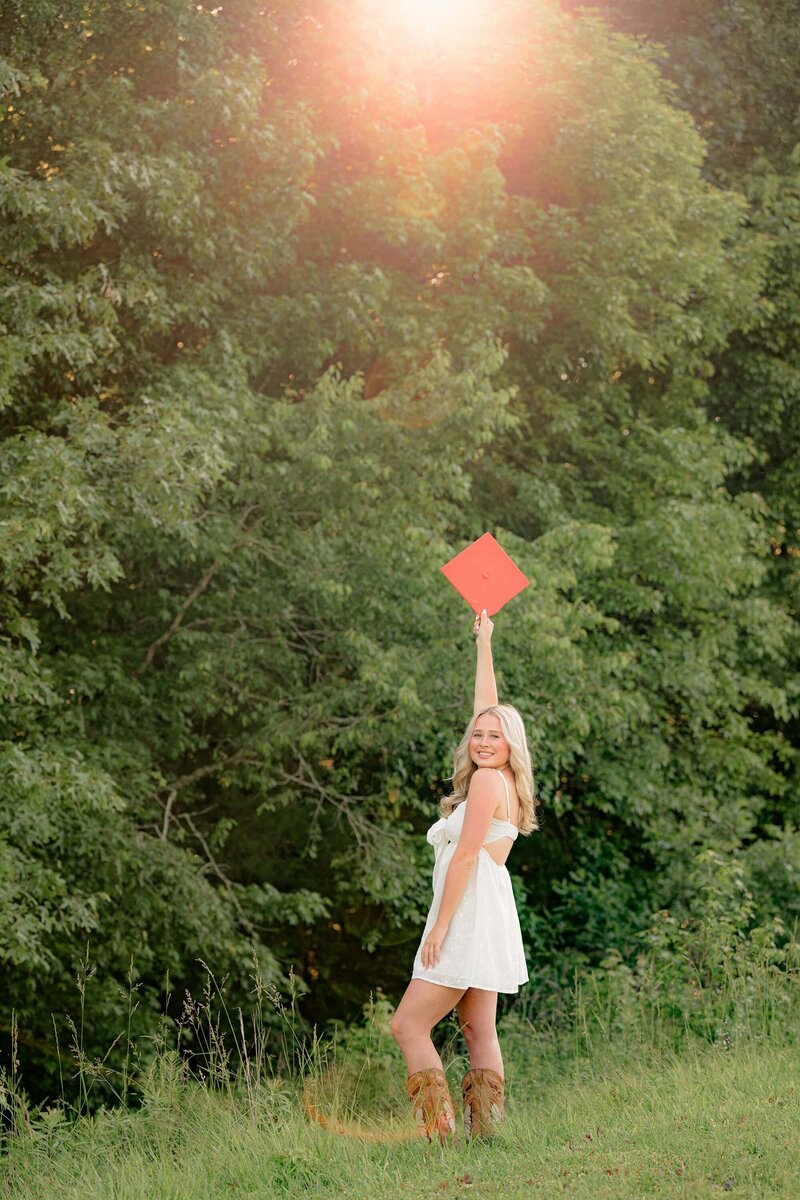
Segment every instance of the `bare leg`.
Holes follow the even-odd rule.
[[[468,988],[457,1006],[462,1031],[469,1050],[470,1069],[489,1068],[504,1078],[504,1066],[496,1029],[497,992],[473,988]]]
[[[433,1026],[455,1008],[461,996],[465,994],[463,989],[451,988],[418,979],[412,979],[409,984],[392,1019],[391,1032],[403,1052],[409,1076],[420,1070],[432,1068],[442,1069],[442,1063],[430,1036]]]

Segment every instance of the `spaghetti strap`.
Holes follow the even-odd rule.
[[[493,768],[500,773],[505,787],[507,807],[507,820],[510,824],[510,796],[508,783],[502,771],[497,768]]]

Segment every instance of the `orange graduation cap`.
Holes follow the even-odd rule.
[[[530,582],[488,531],[440,568],[444,575],[478,615],[485,608],[489,616],[494,615],[512,598],[524,589]]]

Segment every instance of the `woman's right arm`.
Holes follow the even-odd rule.
[[[473,716],[487,708],[498,704],[498,700],[491,645],[491,639],[493,624],[484,609],[475,622],[477,657]]]

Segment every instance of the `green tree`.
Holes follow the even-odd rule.
[[[785,0],[766,6],[747,0],[664,6],[633,0],[603,6],[603,12],[622,30],[656,39],[664,46],[661,69],[675,83],[677,102],[691,114],[708,147],[704,175],[726,187],[735,187],[746,196],[748,227],[766,246],[762,283],[752,318],[741,321],[714,353],[706,409],[716,422],[750,445],[752,452],[728,481],[731,492],[758,496],[762,511],[760,539],[765,569],[759,591],[777,610],[796,618],[798,607],[798,572],[800,426],[797,421],[800,375],[798,352],[798,294],[800,282],[796,65],[800,48],[800,11],[795,0]],[[775,904],[785,919],[798,916],[797,892],[791,881],[800,854],[796,818],[799,725],[797,679],[800,648],[795,618],[781,653],[774,653],[757,668],[770,682],[773,694],[787,697],[778,707],[754,697],[747,709],[748,721],[774,742],[774,762],[783,779],[780,791],[760,811],[742,857],[753,869],[752,886],[766,918]]]

